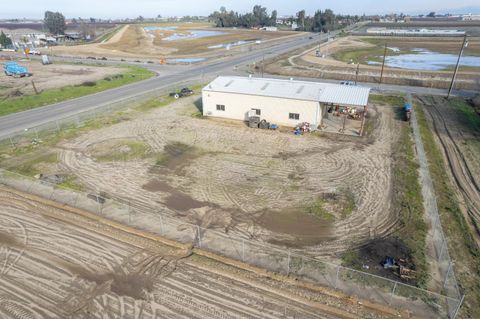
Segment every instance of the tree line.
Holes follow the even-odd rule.
[[[255,5],[251,13],[241,14],[232,10],[228,12],[225,7],[221,7],[219,11],[213,12],[208,18],[214,22],[217,27],[234,27],[255,28],[273,26],[277,26],[277,11],[275,10],[268,14],[267,8],[259,5]],[[326,32],[340,28],[346,25],[360,21],[360,16],[342,15],[336,15],[330,8],[325,10],[317,10],[313,16],[307,16],[305,10],[301,10],[296,13],[295,17],[288,18],[286,22],[291,25],[296,23],[298,31]]]
[[[209,19],[214,22],[217,27],[240,27],[249,28],[256,27],[275,26],[277,18],[277,11],[275,10],[272,11],[271,15],[268,15],[267,8],[256,4],[253,8],[252,12],[244,14],[240,14],[232,10],[228,12],[225,7],[221,6],[220,11],[216,11],[209,16]]]

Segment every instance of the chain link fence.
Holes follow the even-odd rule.
[[[327,262],[245,237],[195,225],[170,216],[168,212],[159,210],[153,213],[110,198],[102,197],[93,193],[86,193],[63,188],[55,184],[7,171],[0,170],[0,184],[93,213],[105,218],[182,243],[190,243],[195,247],[272,271],[341,291],[347,294],[357,296],[362,299],[384,305],[422,317],[432,317],[455,318],[462,301],[462,297],[451,292],[449,287],[454,279],[452,266],[447,272],[445,283],[446,288],[443,294],[429,291],[397,281]],[[443,254],[447,254],[445,247]]]
[[[413,112],[412,123],[419,158],[421,175],[424,186],[423,195],[427,208],[426,212],[431,229],[427,242],[433,246],[428,256],[435,259],[438,269],[440,293],[425,290],[397,281],[327,262],[291,251],[250,239],[240,234],[228,234],[214,229],[204,228],[172,217],[165,211],[153,211],[133,206],[115,199],[102,197],[97,194],[80,192],[62,188],[56,185],[3,170],[0,171],[0,183],[19,190],[97,214],[115,221],[174,240],[184,243],[192,243],[196,247],[272,271],[295,277],[331,288],[400,310],[411,312],[418,316],[433,317],[455,318],[463,300],[454,272],[454,265],[448,252],[447,241],[442,229],[432,184],[428,170],[428,164],[419,135],[415,117]],[[19,146],[39,143],[43,140],[53,139],[72,129],[84,127],[96,119],[106,119],[106,115],[139,105],[143,102],[163,95],[170,90],[193,84],[210,80],[202,76],[164,89],[151,91],[145,94],[105,105],[58,120],[13,133],[0,141],[0,150],[15,150]]]

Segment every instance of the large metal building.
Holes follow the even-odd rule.
[[[247,121],[252,113],[268,121],[279,125],[293,127],[303,122],[308,122],[315,127],[321,127],[323,118],[333,111],[345,108],[358,110],[358,114],[362,114],[360,120],[363,128],[364,116],[368,102],[370,88],[357,86],[304,81],[246,77],[220,76],[202,89],[203,115],[208,116]]]

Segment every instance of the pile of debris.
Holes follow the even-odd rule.
[[[402,279],[405,280],[410,280],[415,279],[416,272],[409,267],[409,262],[405,259],[398,259],[398,261],[394,258],[390,256],[386,256],[382,263],[385,270],[386,269],[390,269],[398,276]]]
[[[301,123],[295,127],[294,132],[295,135],[302,135],[305,133],[309,133],[315,130],[313,128],[308,122],[304,122],[302,123]]]
[[[248,124],[250,128],[254,128],[267,129],[275,130],[279,127],[276,124],[267,122],[265,119],[261,120],[260,117],[255,115],[256,116],[249,116],[249,119]]]

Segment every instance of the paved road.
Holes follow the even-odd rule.
[[[325,35],[317,35],[313,36],[297,37],[283,42],[272,43],[268,46],[260,46],[254,50],[236,56],[223,59],[204,65],[176,66],[175,69],[171,66],[146,65],[146,67],[156,71],[159,75],[150,79],[79,98],[0,117],[0,139],[5,138],[14,133],[31,127],[93,109],[106,104],[142,95],[150,91],[164,89],[176,83],[203,76],[208,77],[227,72],[231,73],[235,66],[258,61],[266,57],[270,57],[325,40]]]

